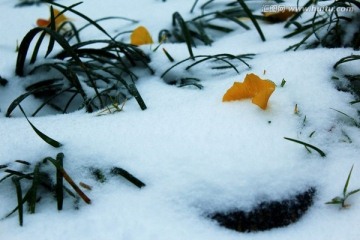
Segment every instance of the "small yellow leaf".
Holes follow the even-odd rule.
[[[153,42],[152,38],[150,34],[146,28],[142,26],[137,27],[132,33],[130,39],[131,37],[131,44],[135,45],[139,45],[152,44]]]
[[[233,86],[224,94],[223,98],[223,102],[243,99],[252,98],[252,103],[257,105],[264,110],[267,108],[267,104],[269,99],[271,95],[275,89],[275,85],[272,81],[268,80],[264,80],[260,78],[254,74],[247,74],[243,83],[238,82],[234,82]]]
[[[289,17],[293,16],[296,12],[296,11],[289,9],[285,8],[285,9],[281,11],[267,12],[262,12],[262,13],[267,21],[275,23],[286,21]]]

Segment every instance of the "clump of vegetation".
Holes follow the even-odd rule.
[[[296,50],[301,47],[310,48],[314,48],[320,46],[329,48],[342,47],[351,47],[355,49],[360,49],[360,31],[358,26],[360,25],[360,2],[353,0],[336,0],[329,4],[324,6],[318,4],[320,0],[309,0],[287,23],[284,27],[295,26],[296,28],[293,32],[285,36],[286,39],[304,32],[306,35],[300,42],[291,46],[286,50]],[[301,23],[297,20],[304,16],[305,9],[314,9],[314,15],[309,19]]]
[[[217,35],[213,32],[222,33],[228,33],[234,30],[232,27],[227,27],[227,23],[231,22],[249,31],[250,27],[241,19],[250,18],[262,40],[265,41],[265,37],[254,15],[244,0],[239,0],[228,3],[216,3],[212,0],[206,2],[202,5],[200,7],[202,14],[190,20],[186,20],[177,12],[174,13],[172,19],[172,30],[165,29],[159,32],[159,41],[167,40],[175,42],[184,42],[187,44],[191,58],[193,56],[191,48],[196,46],[198,42],[209,46],[214,41],[212,35]],[[199,1],[195,1],[191,11],[193,11],[198,2]]]
[[[64,153],[58,153],[56,158],[48,157],[45,158],[34,165],[27,161],[21,160],[17,160],[12,164],[0,165],[0,170],[6,175],[0,179],[0,183],[4,182],[8,179],[11,179],[14,185],[17,197],[17,206],[10,213],[6,215],[6,218],[10,216],[17,211],[19,216],[19,224],[23,226],[24,210],[24,205],[27,204],[29,213],[34,214],[37,206],[41,199],[50,195],[55,197],[58,211],[63,210],[63,203],[66,195],[73,197],[76,209],[80,198],[87,204],[91,203],[90,199],[79,186],[90,191],[92,187],[82,182],[77,185],[64,168],[63,163],[64,157]],[[112,167],[109,174],[120,176],[136,186],[136,187],[141,188],[145,186],[144,183],[124,169],[117,167]],[[98,169],[92,169],[92,174],[98,181],[105,182],[106,178],[102,170]],[[55,169],[49,168],[49,163],[55,167]],[[69,184],[65,184],[64,180],[68,183]]]
[[[360,192],[360,188],[352,191],[348,192],[348,187],[350,180],[353,168],[353,166],[352,166],[349,173],[343,189],[343,192],[342,196],[338,196],[334,198],[330,201],[325,204],[330,204],[339,205],[343,208],[346,208],[351,206],[345,202],[350,196],[355,194],[359,192]]]
[[[148,65],[150,59],[138,47],[117,40],[98,24],[101,19],[95,21],[74,9],[79,3],[67,7],[56,3],[51,4],[64,9],[57,14],[51,6],[49,25],[36,27],[28,32],[21,42],[19,47],[15,73],[20,77],[24,77],[27,82],[26,92],[13,101],[5,116],[9,117],[14,108],[30,95],[40,98],[44,101],[32,115],[34,116],[46,105],[64,113],[83,108],[88,112],[105,108],[108,104],[113,104],[114,99],[119,99],[118,105],[133,95],[142,109],[146,109],[146,106],[134,83],[138,78],[132,69],[136,67],[147,68],[150,74],[155,73]],[[107,38],[95,40],[81,41],[79,33],[90,26],[104,34]],[[72,12],[89,23],[81,28],[76,28],[73,23],[64,16],[64,12]],[[37,61],[41,54],[41,49],[42,45],[47,45],[46,52],[41,61]],[[31,55],[29,52],[31,45],[33,46]],[[62,49],[54,54],[55,49]],[[60,23],[59,18],[64,19]],[[130,22],[134,20],[124,19]]]

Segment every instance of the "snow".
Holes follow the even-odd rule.
[[[0,30],[3,34],[0,43],[0,74],[9,80],[9,85],[0,88],[0,164],[9,164],[16,168],[14,160],[19,159],[34,163],[48,156],[54,157],[60,152],[65,153],[64,168],[77,183],[81,181],[94,187],[85,193],[93,200],[91,206],[80,201],[78,210],[74,209],[71,197],[65,198],[63,211],[57,211],[55,202],[50,197],[42,199],[37,206],[36,214],[25,214],[23,227],[19,227],[17,215],[0,220],[0,239],[132,239],[137,240],[164,239],[250,239],[254,240],[305,239],[358,239],[360,230],[356,227],[360,219],[360,194],[349,198],[350,208],[344,209],[324,203],[341,194],[350,168],[354,164],[349,190],[360,187],[359,155],[360,151],[359,128],[352,125],[351,121],[333,109],[343,112],[357,119],[357,106],[348,104],[355,99],[350,93],[336,90],[337,83],[331,76],[341,76],[340,72],[350,66],[341,66],[338,73],[331,68],[340,58],[359,53],[349,48],[301,50],[294,52],[283,52],[287,47],[298,42],[302,36],[288,39],[281,38],[291,30],[283,29],[283,24],[262,24],[267,41],[263,43],[255,30],[245,31],[241,29],[216,39],[212,46],[199,46],[194,49],[195,55],[225,53],[238,54],[255,53],[254,59],[248,60],[251,69],[238,62],[239,75],[231,69],[221,74],[200,64],[189,71],[184,70],[190,62],[178,66],[168,74],[193,74],[202,79],[203,90],[190,87],[179,88],[165,83],[159,76],[172,65],[161,51],[151,52],[156,45],[140,47],[151,56],[151,67],[156,70],[154,76],[144,71],[136,85],[148,108],[142,112],[134,98],[127,101],[122,112],[98,117],[96,113],[88,114],[81,110],[66,115],[52,114],[29,118],[32,123],[42,131],[64,145],[59,149],[55,149],[43,142],[34,132],[18,110],[12,118],[6,118],[5,113],[10,103],[24,91],[24,80],[14,75],[16,57],[15,46],[40,17],[46,18],[49,6],[14,8],[14,1],[7,0],[0,5],[2,12]],[[211,212],[235,209],[249,210],[262,201],[284,199],[312,186],[318,188],[314,204],[299,221],[286,227],[252,233],[240,233],[221,227],[205,216]],[[156,39],[159,30],[170,27],[172,13],[178,11],[187,19],[196,15],[188,13],[194,0],[163,2],[159,0],[113,1],[107,0],[99,5],[98,1],[87,1],[75,8],[94,19],[116,15],[139,20],[138,25],[126,22],[106,26],[115,32],[129,30],[139,25],[145,25]],[[234,81],[242,81],[247,73],[254,73],[277,84],[277,88],[271,97],[267,110],[263,111],[248,100],[223,103],[222,96]],[[109,175],[105,183],[98,182],[91,175],[91,167],[106,171],[115,166],[125,169],[145,183],[146,187],[139,189],[123,179]],[[0,183],[0,217],[4,216],[16,206],[16,192],[10,180]],[[186,45],[165,43],[163,47],[178,61],[188,57]],[[284,137],[298,139],[318,147],[327,154],[324,158],[314,151],[310,155],[302,145],[287,141]],[[29,113],[38,106],[39,100],[30,98],[21,105]],[[97,33],[89,32],[85,38],[93,38]],[[60,4],[69,5],[77,1],[67,0]],[[286,79],[285,87],[280,87],[281,79]],[[296,103],[299,110],[299,114],[293,114]],[[74,23],[81,25],[81,19],[74,19]],[[22,18],[13,18],[19,14]],[[314,131],[313,137],[307,137]],[[1,172],[0,178],[6,174]]]

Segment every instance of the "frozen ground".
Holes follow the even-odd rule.
[[[351,207],[347,209],[323,204],[341,193],[352,164],[354,168],[349,189],[360,188],[360,140],[359,129],[335,109],[357,118],[357,107],[348,103],[355,99],[351,94],[337,90],[332,76],[342,77],[340,72],[334,72],[332,66],[338,59],[357,52],[350,49],[320,49],[283,52],[288,47],[302,38],[282,39],[287,32],[281,24],[261,24],[268,41],[262,42],[254,29],[247,31],[239,30],[218,38],[212,46],[197,46],[195,54],[229,53],[234,54],[256,53],[255,59],[249,60],[251,69],[239,64],[240,75],[230,69],[221,74],[201,64],[190,72],[202,79],[203,90],[189,87],[181,88],[165,84],[159,75],[172,65],[161,51],[152,52],[149,45],[140,47],[153,59],[150,64],[157,72],[153,75],[143,73],[136,85],[149,109],[142,111],[134,99],[127,101],[122,112],[100,117],[80,111],[64,115],[47,115],[30,119],[34,125],[64,145],[59,149],[55,149],[45,143],[36,135],[19,111],[11,118],[5,118],[5,112],[10,103],[24,91],[24,80],[15,76],[16,44],[35,24],[37,18],[48,16],[48,6],[13,8],[15,1],[3,0],[1,4],[0,74],[9,80],[8,86],[0,88],[0,166],[21,159],[34,163],[48,156],[55,157],[60,151],[65,154],[64,167],[77,183],[81,181],[93,186],[92,191],[84,190],[93,202],[90,206],[80,201],[78,210],[74,209],[72,198],[66,197],[63,211],[57,212],[55,203],[49,196],[37,205],[36,214],[25,214],[23,227],[19,227],[17,214],[0,221],[0,239],[129,239],[149,240],[204,239],[301,240],[306,239],[323,240],[338,239],[357,240],[360,234],[358,226],[360,219],[360,194],[352,196],[349,200]],[[254,233],[240,233],[220,227],[217,223],[206,218],[207,213],[229,209],[250,209],[261,201],[285,199],[311,186],[318,188],[314,204],[298,222],[287,227]],[[131,30],[140,25],[146,26],[155,39],[161,29],[170,27],[172,12],[179,11],[186,18],[197,15],[188,13],[194,0],[173,1],[147,0],[126,1],[106,0],[101,2],[89,0],[75,8],[93,19],[109,16],[121,16],[139,20],[138,24],[121,23],[115,26],[108,23],[107,28],[113,31]],[[247,73],[254,73],[279,85],[269,100],[268,108],[264,111],[247,100],[222,103],[222,96],[234,81],[242,81]],[[119,178],[109,176],[105,183],[98,183],[90,174],[90,168],[108,169],[114,166],[124,168],[144,182],[146,187],[139,189]],[[16,206],[16,192],[10,180],[0,183],[0,218],[4,216]],[[166,43],[165,47],[177,61],[188,57],[186,45]],[[284,137],[298,139],[318,147],[327,154],[322,158],[316,151],[308,152],[302,145],[287,141]],[[30,112],[39,104],[39,100],[30,97],[22,106]],[[342,72],[356,67],[353,63],[339,68]],[[183,74],[185,65],[180,65],[173,74]],[[69,5],[76,1],[65,0],[60,4]],[[82,25],[81,20],[74,17],[74,23]],[[284,87],[279,86],[283,78],[287,81]],[[300,113],[294,114],[296,103]],[[94,38],[90,31],[86,37]]]

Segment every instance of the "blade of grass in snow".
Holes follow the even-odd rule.
[[[329,108],[345,116],[351,120],[356,127],[360,127],[360,124],[356,121],[357,120],[347,114],[338,110],[331,108]]]
[[[313,149],[319,153],[322,157],[325,157],[326,155],[323,151],[316,147],[307,143],[294,139],[290,138],[284,137],[284,139],[298,143],[304,145],[306,147]]]
[[[90,204],[91,202],[91,201],[87,196],[75,183],[72,179],[67,173],[63,167],[59,164],[59,162],[54,159],[50,157],[44,159],[45,163],[46,161],[50,161],[56,168],[56,169],[60,171],[63,177],[71,186],[83,200],[85,203]],[[60,153],[58,154],[63,154],[61,153]],[[63,156],[60,157],[63,158]]]
[[[285,28],[288,28],[295,20],[301,16],[304,11],[304,9],[305,9],[312,5],[314,2],[313,0],[309,0],[301,9],[300,7],[300,11],[298,11],[295,15],[291,17],[285,25]]]
[[[145,187],[146,185],[141,181],[125,170],[121,168],[117,167],[113,167],[115,168],[112,168],[111,173],[114,174],[119,175],[123,177],[127,180],[132,183],[139,188]]]
[[[39,163],[35,166],[33,174],[33,180],[31,188],[29,189],[30,195],[28,200],[29,206],[29,212],[33,214],[34,213],[35,213],[37,198],[37,193],[38,187],[40,180],[40,174],[39,176],[40,168],[40,163]]]
[[[62,144],[55,140],[49,137],[36,128],[29,120],[26,115],[20,104],[18,106],[28,122],[31,126],[34,131],[35,131],[37,135],[47,143],[52,146],[56,148],[58,148],[62,146]]]
[[[20,181],[18,177],[13,177],[12,180],[14,184],[16,189],[17,199],[18,207],[17,205],[19,220],[19,225],[22,226],[23,226],[23,207],[22,190]]]
[[[170,62],[174,62],[174,58],[169,54],[165,48],[162,49],[164,53],[169,60]]]
[[[179,23],[182,32],[188,49],[191,59],[195,60],[194,55],[192,49],[192,45],[194,45],[194,43],[192,39],[188,28],[184,20],[181,15],[177,12],[176,11],[173,15],[173,26],[175,26],[177,21]]]
[[[224,62],[229,65],[229,67],[233,68],[238,74],[239,72],[235,66],[227,60],[224,58],[232,59],[236,59],[242,62],[249,67],[249,66],[245,61],[241,59],[241,56],[237,56],[239,57],[229,54],[219,54],[217,55],[202,55],[194,56],[194,58],[192,58],[190,57],[178,62],[169,68],[163,73],[162,72],[161,78],[162,78],[170,71],[177,66],[191,59],[202,58],[204,59],[202,59],[197,61],[190,65],[186,67],[186,71],[187,70],[198,64],[208,60],[213,60],[220,61]]]
[[[259,34],[262,40],[262,41],[266,41],[265,37],[256,19],[253,15],[251,11],[243,0],[237,0],[238,4],[239,3],[246,13],[251,20]]]
[[[337,61],[333,67],[333,68],[337,68],[338,65],[351,61],[358,60],[360,60],[360,55],[352,55],[350,56],[349,56],[342,58],[338,61]]]
[[[57,167],[56,170],[56,184],[55,188],[56,188],[57,208],[59,211],[62,210],[63,204],[63,177],[61,172]],[[63,167],[63,161],[64,155],[59,153],[56,158],[56,162],[57,161],[59,166],[62,167]]]
[[[352,172],[353,168],[353,164],[351,168],[351,169],[348,175],[346,182],[344,186],[343,192],[343,196],[346,196],[348,187]]]

